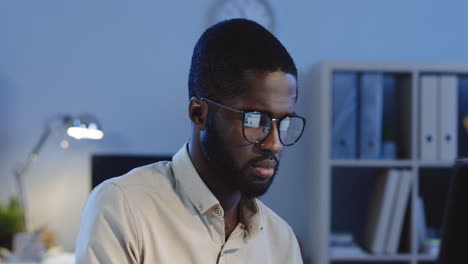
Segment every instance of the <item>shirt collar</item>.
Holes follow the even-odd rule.
[[[249,237],[252,238],[262,230],[263,230],[263,219],[261,210],[258,205],[259,201],[256,199],[246,199],[241,201],[241,206],[242,217],[245,222],[244,228],[245,228]]]
[[[188,144],[186,143],[173,157],[173,169],[175,178],[179,181],[180,185],[200,214],[205,214],[210,209],[216,205],[219,205],[219,202],[203,181],[196,170],[192,162],[188,152]],[[244,228],[246,229],[250,238],[254,236],[263,229],[262,213],[260,208],[258,205],[259,201],[256,199],[246,199],[241,201],[242,214],[246,224]]]
[[[200,214],[204,214],[208,210],[219,203],[219,202],[202,180],[195,168],[188,153],[188,144],[186,143],[173,157],[173,164],[174,176],[179,182],[182,188],[199,212]]]

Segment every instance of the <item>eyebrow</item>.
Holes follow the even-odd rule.
[[[271,111],[265,110],[260,110],[253,108],[233,107],[228,106],[218,103],[206,98],[202,97],[200,98],[203,100],[207,100],[205,101],[210,102],[222,108],[223,108],[236,112],[244,112],[242,113],[251,112],[259,112],[267,114],[271,119],[274,115]],[[292,116],[297,115],[297,112],[294,111],[294,112],[284,115],[280,118],[277,119],[281,119],[288,116]]]
[[[260,112],[268,114],[271,117],[275,116],[274,115],[271,111],[265,110],[261,110],[253,108],[238,108],[238,111],[241,111],[245,113],[248,112]],[[297,112],[295,110],[294,112],[283,115],[282,116],[281,118],[288,116],[292,116],[297,115]]]

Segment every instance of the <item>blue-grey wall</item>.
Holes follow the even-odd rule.
[[[96,142],[72,141],[69,150],[62,150],[58,144],[64,135],[55,135],[47,142],[39,159],[26,176],[31,220],[36,226],[46,224],[58,233],[58,241],[69,250],[73,250],[82,207],[90,186],[90,153],[124,153],[145,154],[174,153],[188,140],[190,126],[187,114],[187,78],[192,49],[198,37],[209,24],[210,12],[220,0],[174,1],[90,1],[41,0],[37,1],[1,0],[0,5],[0,201],[5,202],[14,191],[12,171],[26,156],[38,139],[46,119],[60,113],[93,113],[99,118],[106,132],[104,140]],[[386,1],[361,0],[345,1],[328,0],[295,1],[270,0],[276,23],[275,33],[295,58],[300,74],[300,95],[297,112],[307,114],[307,91],[315,88],[308,85],[311,66],[321,59],[456,62],[468,62],[468,38],[466,34],[468,1],[409,1],[400,0]],[[289,222],[300,238],[306,239],[307,221],[307,151],[307,145],[303,144],[287,149],[276,182],[263,200]],[[308,120],[308,130],[314,129],[314,120]]]

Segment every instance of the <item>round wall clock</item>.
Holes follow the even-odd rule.
[[[252,20],[260,24],[272,32],[274,29],[274,21],[271,6],[264,0],[223,0],[215,10],[215,22],[217,22],[228,19],[237,18],[243,18],[247,19]]]

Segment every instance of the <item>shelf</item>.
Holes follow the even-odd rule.
[[[366,262],[385,261],[409,261],[412,259],[412,255],[410,254],[385,255],[376,255],[366,254],[368,255],[356,256],[330,256],[330,260],[333,261],[347,261],[351,262],[358,261]],[[427,255],[417,255],[416,258],[419,261],[435,261],[437,260],[437,256]]]
[[[452,119],[453,114],[460,110],[440,106],[444,101],[432,92],[442,89],[451,89],[443,95],[453,95],[454,81],[459,81],[458,90],[468,93],[468,65],[397,62],[324,61],[315,66],[311,75],[310,110],[308,118],[316,121],[316,129],[308,130],[310,142],[310,181],[308,181],[309,217],[308,253],[312,263],[322,264],[341,263],[383,263],[428,264],[436,261],[438,257],[418,252],[419,239],[418,235],[431,232],[438,236],[441,230],[447,194],[455,161],[435,160],[440,156],[447,160],[459,155],[468,156],[468,148],[463,152],[454,153],[453,145],[441,145],[444,141],[439,135],[438,127],[448,128],[453,126],[444,122]],[[401,253],[387,255],[383,254],[376,255],[369,252],[332,252],[329,243],[332,234],[341,232],[351,234],[355,241],[362,241],[368,230],[375,235],[370,243],[380,248],[383,239],[394,248],[396,240],[399,248],[404,249]],[[429,129],[421,120],[430,120],[430,128],[437,126],[437,133],[433,132],[437,144],[436,148],[423,148],[424,131]],[[382,116],[366,115],[382,109]],[[387,141],[393,141],[394,145],[383,144],[384,133]],[[458,135],[458,149],[465,143]],[[380,217],[375,221],[369,219],[374,213]],[[431,101],[430,105],[423,111],[423,103]],[[395,157],[395,159],[371,159],[378,157]],[[369,227],[369,223],[377,221],[381,224]],[[458,102],[465,102],[463,96],[458,96]],[[438,115],[428,115],[435,108]],[[376,105],[368,102],[377,97]],[[374,208],[380,209],[386,205],[383,213]],[[438,81],[428,86],[429,80]],[[374,138],[370,135],[379,135],[383,138]],[[381,143],[380,149],[372,148]],[[384,231],[387,226],[393,231]],[[399,210],[393,214],[397,205]],[[370,85],[376,85],[373,91]],[[376,124],[374,120],[383,122]]]
[[[356,256],[330,256],[330,260],[333,261],[342,261],[353,262],[357,261],[364,262],[378,262],[383,261],[381,262],[392,261],[411,261],[414,255],[408,254],[386,255],[376,255],[366,254],[368,255]],[[429,255],[417,255],[415,258],[419,261],[435,261],[437,260],[437,256]]]
[[[420,261],[436,261],[438,256],[430,255],[418,255],[417,258]]]
[[[419,167],[424,168],[450,168],[454,166],[454,162],[448,162],[432,161],[434,162],[426,161],[421,161],[417,163],[419,163]]]
[[[331,160],[330,162],[331,166],[336,167],[356,167],[360,168],[364,167],[387,168],[400,168],[405,167],[418,166],[421,168],[450,168],[454,166],[454,162],[434,161],[422,161],[400,160]]]
[[[331,160],[331,166],[336,167],[358,167],[360,168],[365,167],[369,167],[371,168],[376,167],[380,168],[411,167],[414,163],[410,160]]]
[[[385,255],[375,255],[367,254],[369,255],[357,256],[332,256],[329,258],[333,261],[349,261],[347,262],[356,261],[365,262],[394,261],[411,261],[412,259],[412,255],[410,254]]]

